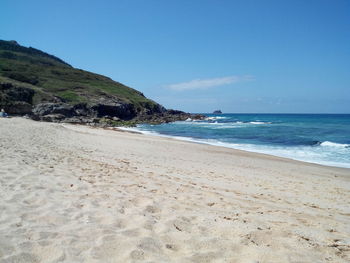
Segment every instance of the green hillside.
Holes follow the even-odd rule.
[[[146,98],[141,92],[114,81],[107,77],[72,67],[67,63],[60,59],[34,48],[20,46],[16,41],[6,41],[0,40],[0,83],[11,83],[18,86],[30,88],[34,90],[33,105],[43,102],[50,102],[59,99],[63,102],[72,105],[80,103],[88,103],[93,102],[102,97],[118,99],[123,102],[133,104],[137,113],[145,108],[159,108],[159,105],[153,101]]]

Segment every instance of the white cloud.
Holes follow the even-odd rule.
[[[253,76],[229,76],[227,77],[216,78],[208,79],[197,79],[186,82],[179,83],[167,85],[166,88],[171,89],[177,91],[193,90],[198,89],[205,89],[232,84],[239,82],[253,80]]]

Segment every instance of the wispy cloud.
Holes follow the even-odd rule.
[[[245,81],[249,81],[255,79],[251,76],[247,75],[243,76],[230,76],[218,78],[206,79],[196,79],[186,82],[172,84],[165,86],[166,88],[177,91],[193,90],[198,89],[205,89],[232,84],[239,82]]]

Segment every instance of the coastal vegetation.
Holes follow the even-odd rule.
[[[37,49],[31,47],[27,48],[20,45],[15,41],[8,41],[0,40],[0,106],[10,113],[22,115],[27,114],[35,119],[49,121],[62,121],[103,125],[107,123],[115,125],[128,123],[149,122],[164,122],[182,119],[188,119],[189,115],[179,111],[169,111],[159,104],[147,98],[140,92],[105,76],[79,69],[73,67],[61,59]]]

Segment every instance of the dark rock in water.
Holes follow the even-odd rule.
[[[215,114],[222,114],[222,111],[220,110],[216,110],[212,113]]]

